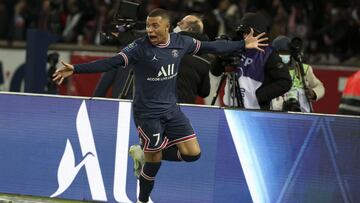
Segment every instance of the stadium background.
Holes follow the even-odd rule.
[[[73,63],[83,62],[113,55],[121,46],[99,46],[99,34],[111,21],[115,1],[105,0],[82,1],[78,0],[0,0],[0,90],[5,92],[0,94],[0,193],[31,195],[48,197],[56,191],[58,167],[68,139],[74,148],[75,165],[79,164],[83,158],[80,141],[74,124],[81,105],[85,100],[104,178],[107,201],[115,201],[115,194],[128,194],[131,201],[135,200],[135,181],[131,172],[131,161],[127,162],[126,193],[113,193],[116,129],[118,112],[120,101],[89,98],[100,74],[75,76],[59,89],[61,95],[86,96],[81,98],[48,97],[44,95],[10,94],[6,92],[44,93],[47,79],[46,70],[46,54],[58,52],[62,61]],[[166,165],[155,197],[156,202],[206,202],[359,202],[359,197],[355,190],[360,183],[356,159],[358,155],[360,130],[358,117],[298,114],[270,113],[184,106],[184,110],[190,118],[202,139],[202,148],[206,150],[207,157],[194,165]],[[267,15],[272,22],[270,38],[282,34],[301,37],[304,41],[306,61],[314,67],[315,73],[324,84],[326,91],[325,97],[314,105],[315,112],[333,114],[337,112],[342,90],[348,76],[360,69],[359,50],[360,38],[359,1],[324,1],[286,1],[278,0],[252,1],[150,0],[139,1],[142,5],[139,19],[144,19],[148,11],[158,6],[171,10],[174,23],[186,14],[195,11],[204,14],[206,32],[212,39],[219,34],[232,33],[236,25],[245,12],[256,11]],[[74,180],[65,192],[58,196],[65,199],[90,200],[94,199],[91,193],[86,170],[82,167]],[[184,178],[181,172],[174,178],[181,182],[176,187],[176,193],[168,192],[173,182],[166,179],[172,171],[190,171],[195,169],[194,175]],[[136,143],[134,130],[131,126],[129,144]],[[67,131],[57,129],[59,124],[63,126],[72,125]],[[198,104],[208,104],[212,99],[198,100]],[[212,77],[212,87],[217,86],[218,78]],[[246,168],[255,164],[260,164],[258,168]],[[80,16],[75,25],[70,22]]]

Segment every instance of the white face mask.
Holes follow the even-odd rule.
[[[283,63],[288,64],[290,61],[290,55],[279,55],[281,58]]]
[[[177,33],[182,31],[180,27],[178,26],[176,26],[173,30],[173,32]]]

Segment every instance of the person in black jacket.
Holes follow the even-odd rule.
[[[257,109],[270,110],[270,104],[272,99],[282,95],[290,89],[292,85],[292,81],[288,71],[287,65],[283,63],[277,52],[270,46],[264,48],[264,52],[256,50],[246,50],[238,55],[240,60],[236,61],[237,66],[230,70],[232,71],[239,82],[241,97],[239,101],[242,101],[243,106],[240,106],[234,98],[230,94],[233,84],[227,78],[225,89],[225,94],[223,98],[225,105],[229,105],[238,106],[249,109]],[[265,17],[259,13],[247,13],[241,20],[240,28],[238,34],[244,37],[249,34],[249,30],[252,29],[258,34],[264,32],[268,32],[270,26],[267,25]],[[220,65],[214,65],[210,72],[217,77],[225,71],[225,67]]]
[[[187,103],[194,104],[196,101],[196,97],[199,96],[204,98],[208,96],[210,92],[210,86],[209,69],[210,71],[212,57],[208,54],[204,54],[200,56],[198,55],[185,55],[181,62],[179,73],[177,81],[177,85],[178,103]],[[208,41],[208,37],[203,33],[203,24],[200,18],[194,15],[186,15],[182,20],[178,22],[176,27],[174,28],[174,32],[178,32],[183,35],[187,35],[199,40],[204,41]]]

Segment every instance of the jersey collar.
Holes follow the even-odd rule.
[[[161,44],[155,45],[160,48],[164,48],[168,46],[170,43],[170,34],[168,34],[168,39],[166,43],[162,44]]]

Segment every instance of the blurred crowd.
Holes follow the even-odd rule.
[[[204,23],[204,31],[213,41],[216,36],[225,34],[233,36],[241,18],[247,12],[260,12],[267,16],[271,40],[279,35],[296,36],[304,39],[304,48],[309,57],[310,62],[321,63],[345,63],[358,58],[360,51],[360,0],[304,0],[300,1],[290,0],[164,0],[132,0],[141,4],[140,11],[138,16],[139,20],[144,20],[148,12],[154,8],[161,7],[171,11],[174,23],[189,13],[201,13]],[[0,0],[0,39],[11,42],[17,40],[26,40],[26,28],[35,28],[50,31],[62,36],[62,41],[66,43],[99,44],[99,33],[111,23],[116,10],[116,0]]]

